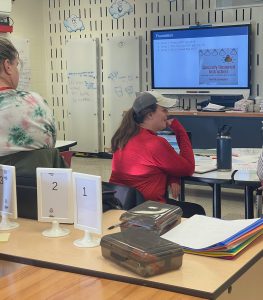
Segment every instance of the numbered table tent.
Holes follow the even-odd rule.
[[[14,166],[0,165],[0,211],[2,216],[0,226],[0,230],[7,230],[15,228],[19,226],[19,223],[9,221],[9,218],[16,219],[17,217],[17,207],[16,184],[16,175]]]
[[[73,207],[72,192],[72,169],[48,168],[37,168],[37,179],[38,201],[38,221],[47,222],[53,222],[53,229],[51,229],[51,232],[42,233],[46,236],[62,236],[69,233],[66,229],[62,230],[58,224],[61,223],[73,223],[74,219]]]
[[[74,211],[75,211],[74,225],[76,229],[84,230],[84,235],[83,239],[75,241],[74,244],[79,247],[91,247],[98,246],[100,242],[100,239],[93,236],[89,233],[102,234],[102,190],[101,177],[99,176],[92,175],[73,172],[73,195],[75,207]]]

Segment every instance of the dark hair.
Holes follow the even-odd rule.
[[[121,123],[119,127],[113,136],[111,140],[111,149],[113,153],[118,149],[123,149],[128,142],[131,138],[139,133],[140,128],[139,124],[143,123],[143,122],[148,114],[152,112],[155,112],[157,108],[157,104],[152,104],[146,108],[141,111],[137,113],[134,112],[133,108],[129,109],[125,114]]]
[[[19,55],[17,50],[13,44],[12,45],[11,41],[3,37],[0,37],[0,71],[1,69],[2,63],[7,59],[12,63],[18,56]]]

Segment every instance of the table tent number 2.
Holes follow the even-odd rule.
[[[74,227],[81,230],[84,230],[84,238],[74,241],[74,245],[80,247],[94,247],[100,245],[100,239],[91,235],[91,233],[100,234],[102,233],[102,190],[101,177],[99,176],[92,175],[73,172],[73,195],[75,208]]]
[[[0,230],[8,230],[16,228],[20,225],[15,222],[10,222],[9,217],[16,220],[17,216],[17,207],[16,184],[16,174],[14,166],[0,165],[0,210],[2,218],[0,225]]]
[[[73,207],[72,192],[72,169],[52,168],[37,168],[37,177],[38,211],[38,221],[43,222],[52,222],[52,228],[46,230],[42,232],[43,235],[49,237],[55,237],[64,236],[70,233],[69,229],[63,228],[60,227],[59,223],[73,223],[74,219]]]

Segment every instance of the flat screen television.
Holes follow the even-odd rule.
[[[159,90],[163,93],[172,94],[204,94],[219,95],[238,94],[249,95],[250,89],[250,24],[243,24],[190,26],[186,28],[171,28],[151,30],[151,59],[152,81],[152,89]]]

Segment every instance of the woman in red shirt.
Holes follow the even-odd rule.
[[[167,186],[170,186],[171,191],[173,198],[177,198],[180,191],[180,176],[189,176],[193,174],[195,166],[194,156],[190,141],[186,132],[182,125],[175,119],[167,119],[168,113],[167,109],[175,105],[176,100],[171,98],[166,98],[154,91],[142,92],[136,99],[132,107],[125,115],[120,126],[112,138],[112,150],[113,154],[112,171],[110,182],[129,186],[135,188],[141,192],[145,200],[153,200],[161,202],[167,202]],[[156,132],[162,130],[168,127],[175,133],[178,145],[181,153],[177,153],[169,143],[163,138],[157,135]],[[188,203],[176,201],[175,204],[182,207],[183,211],[186,211]]]

